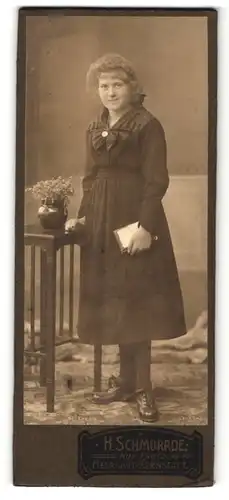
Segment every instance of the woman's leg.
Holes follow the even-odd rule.
[[[150,376],[151,358],[151,342],[145,341],[146,342],[137,343],[135,347],[135,358],[136,380],[136,391],[147,391],[151,390],[151,380]]]
[[[135,352],[135,344],[119,344],[120,360],[120,381],[123,386],[127,392],[134,392],[136,389],[136,375]]]
[[[122,344],[119,345],[120,357],[120,373],[118,377],[113,375],[109,378],[108,383],[108,390],[103,392],[98,393],[94,393],[92,399],[95,403],[102,404],[107,404],[116,401],[127,401],[134,397],[134,394],[136,390],[136,382],[135,359],[135,344]]]
[[[136,398],[137,406],[140,418],[143,420],[152,422],[158,420],[158,414],[154,399],[152,393],[152,388],[150,372],[151,364],[151,342],[145,341],[146,342],[137,343],[135,347],[135,355],[136,377]]]

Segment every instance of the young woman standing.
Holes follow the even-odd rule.
[[[159,417],[153,396],[150,376],[151,354],[151,340],[172,338],[185,334],[186,330],[182,297],[176,264],[167,221],[162,204],[169,182],[166,160],[166,143],[164,131],[159,121],[143,106],[144,96],[132,65],[124,58],[115,54],[107,54],[91,65],[88,74],[88,81],[97,89],[102,105],[101,114],[89,124],[87,131],[87,160],[83,186],[83,196],[77,219],[84,218],[90,239],[89,244],[81,249],[80,292],[78,332],[81,342],[89,344],[118,344],[120,353],[120,376],[109,378],[107,391],[93,394],[93,402],[100,404],[108,404],[113,401],[135,399],[138,413],[142,420],[153,422]],[[121,253],[113,231],[133,222],[140,222],[132,238],[127,252]],[[68,230],[74,229],[75,222],[74,218],[65,224]],[[153,236],[159,237],[155,242]]]

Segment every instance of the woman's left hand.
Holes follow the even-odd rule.
[[[133,235],[128,246],[127,251],[130,255],[133,255],[144,250],[146,250],[150,248],[152,242],[152,238],[150,233],[147,231],[141,226],[140,226]]]

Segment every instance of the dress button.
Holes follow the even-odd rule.
[[[101,135],[103,136],[101,137],[107,137],[108,136],[108,132],[105,130],[104,130]]]

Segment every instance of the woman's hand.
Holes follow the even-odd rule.
[[[70,232],[75,230],[76,226],[78,223],[85,224],[85,217],[79,219],[75,219],[73,218],[71,219],[67,220],[65,224],[65,230],[66,232]]]
[[[140,226],[133,235],[128,246],[127,251],[130,255],[133,255],[141,251],[146,250],[150,248],[152,242],[152,238],[150,233],[147,231],[141,226]]]

